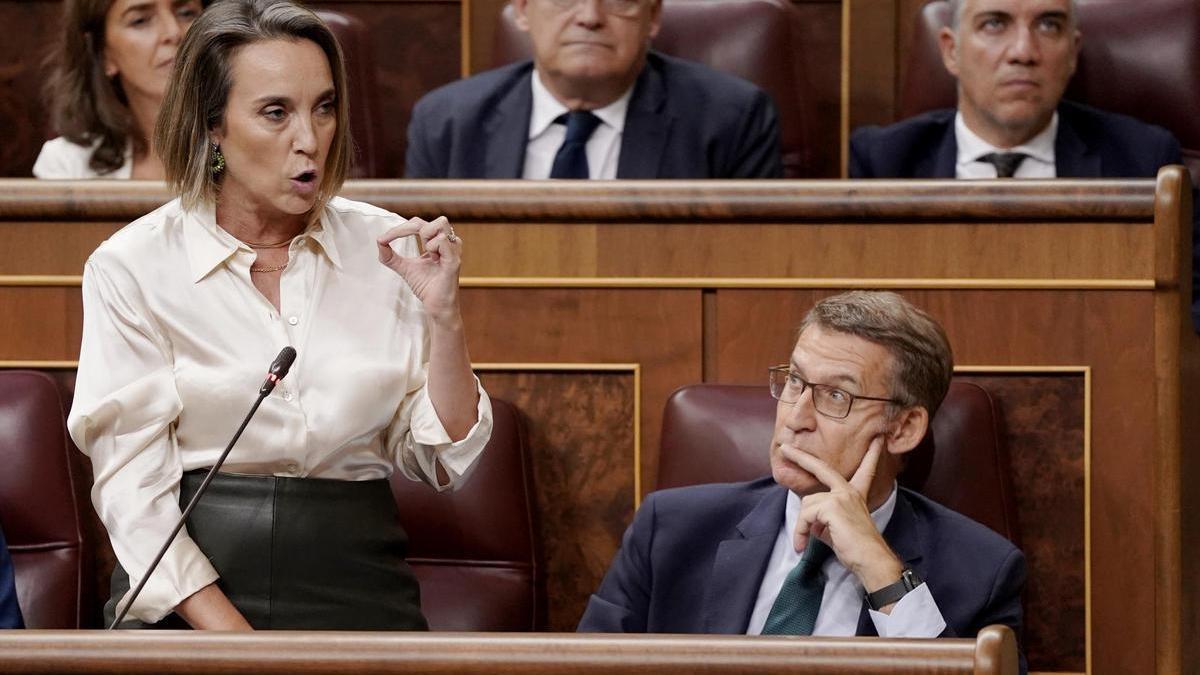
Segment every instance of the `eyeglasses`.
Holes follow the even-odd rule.
[[[602,12],[609,15],[628,18],[635,16],[640,12],[643,6],[643,0],[597,0]],[[591,0],[549,0],[550,4],[559,10],[564,12],[574,10],[580,5]]]
[[[855,401],[859,399],[894,403],[899,404],[896,399],[855,395],[833,386],[808,382],[794,373],[788,365],[780,365],[768,368],[770,393],[776,399],[787,404],[794,404],[799,401],[806,389],[811,389],[813,404],[817,412],[834,419],[842,419],[848,416]]]

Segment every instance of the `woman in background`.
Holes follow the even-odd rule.
[[[182,36],[207,3],[200,0],[65,0],[61,36],[50,61],[53,70],[46,88],[55,128],[62,135],[45,143],[32,171],[37,178],[57,179],[108,178],[163,179],[163,165],[152,148],[151,137]]]

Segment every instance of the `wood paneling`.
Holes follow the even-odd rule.
[[[449,216],[467,243],[462,300],[474,361],[496,363],[636,363],[641,377],[640,439],[642,488],[654,484],[662,403],[674,387],[706,377],[729,382],[760,382],[763,368],[788,353],[795,324],[815,299],[847,287],[895,286],[943,322],[961,365],[1088,368],[1091,380],[1090,477],[1079,467],[1077,442],[1078,424],[1077,408],[1057,410],[1063,398],[1021,403],[1012,408],[1014,454],[1022,457],[1023,482],[1050,473],[1067,485],[1051,496],[1041,484],[1022,493],[1031,539],[1032,602],[1062,602],[1057,620],[1047,611],[1030,621],[1030,629],[1078,631],[1078,599],[1065,596],[1082,573],[1077,564],[1052,583],[1043,569],[1077,559],[1078,535],[1078,478],[1089,479],[1090,590],[1085,665],[1095,672],[1175,672],[1195,660],[1195,542],[1181,541],[1180,532],[1197,532],[1195,424],[1185,412],[1199,380],[1196,337],[1188,325],[1190,205],[1181,172],[1169,168],[1153,181],[889,182],[654,182],[555,184],[532,182],[357,182],[345,193],[406,214]],[[22,251],[7,267],[31,274],[58,273],[80,263],[106,224],[129,221],[166,199],[161,187],[132,183],[54,185],[17,180],[0,186],[0,249]],[[0,278],[0,359],[71,359],[78,344],[78,292],[73,279]],[[1042,634],[1042,661],[1077,668],[1078,649],[1053,650]],[[569,395],[595,402],[606,389]],[[1045,543],[1062,536],[1061,552],[1047,553]],[[599,418],[579,410],[581,427]]]
[[[701,380],[701,298],[699,290],[615,289],[539,289],[467,288],[462,291],[462,304],[472,358],[474,362],[533,363],[620,363],[641,364],[642,402],[640,424],[642,489],[654,484],[657,468],[657,445],[663,407],[667,397],[676,387]]]
[[[5,129],[4,142],[0,144],[0,176],[31,176],[34,162],[44,141],[54,135],[50,127],[51,120],[43,103],[42,90],[46,72],[41,65],[47,56],[60,21],[61,12],[59,0],[0,0],[0,25],[4,25],[6,37],[0,43],[0,128]]]
[[[1081,373],[1035,374],[1019,374],[966,376],[961,379],[981,384],[999,401],[1004,412],[1005,442],[1011,458],[1022,549],[1026,556],[1028,577],[1023,598],[1026,626],[1023,645],[1031,670],[1051,671],[1081,671],[1085,670],[1086,620],[1084,513],[1086,509],[1084,483],[1085,378]]]
[[[532,458],[538,515],[536,531],[545,563],[548,604],[547,631],[574,632],[591,593],[595,590],[620,544],[621,537],[634,512],[636,464],[634,434],[636,383],[632,372],[593,372],[584,368],[551,372],[518,370],[479,371],[482,384],[490,395],[512,402],[523,413]]]

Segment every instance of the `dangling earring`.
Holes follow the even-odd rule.
[[[214,178],[218,176],[225,170],[226,164],[225,158],[218,145],[213,143],[210,149],[210,173]]]

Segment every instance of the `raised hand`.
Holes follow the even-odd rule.
[[[419,218],[412,218],[386,232],[377,239],[379,260],[402,277],[420,300],[431,320],[437,323],[459,322],[458,290],[459,286],[458,276],[461,263],[462,241],[454,232],[447,219],[443,216],[429,222]],[[418,235],[424,252],[418,257],[401,256],[391,248],[390,243],[400,237]]]

